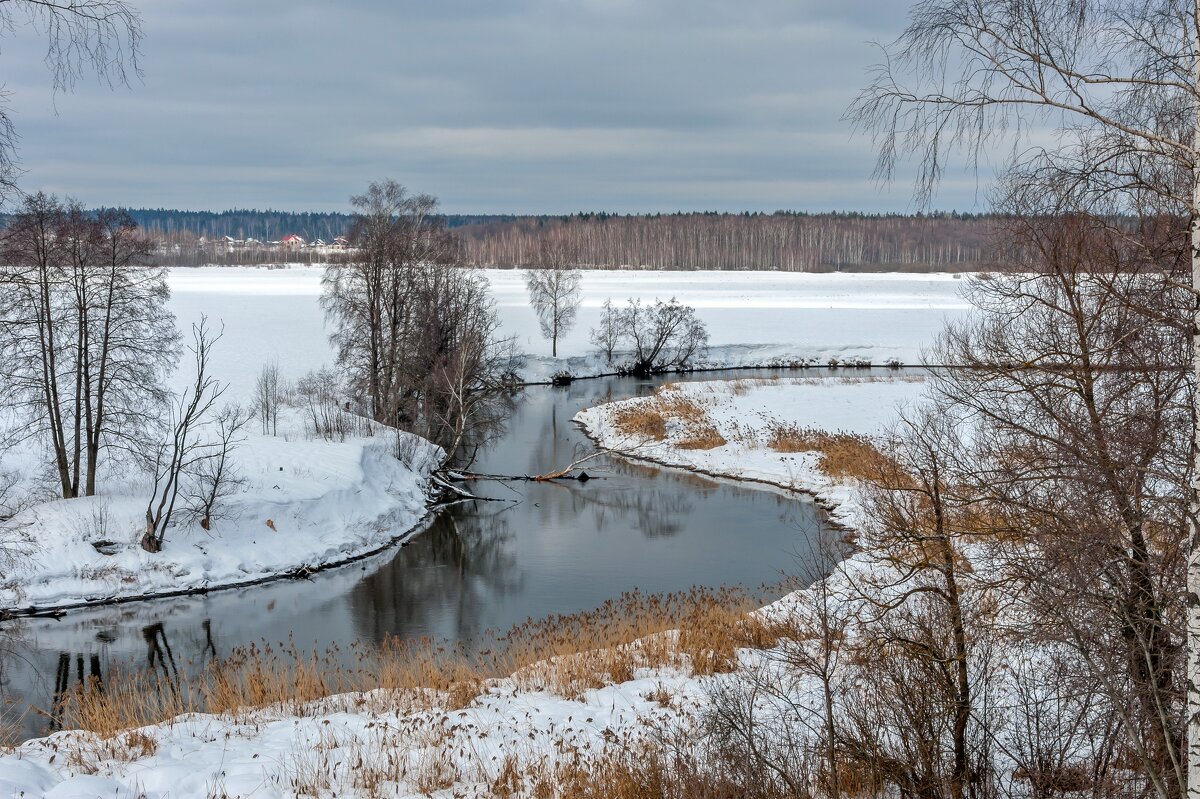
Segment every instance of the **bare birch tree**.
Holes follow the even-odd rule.
[[[538,318],[542,334],[552,342],[552,356],[557,358],[557,343],[560,336],[568,332],[574,324],[580,301],[582,273],[571,265],[563,247],[551,241],[545,240],[541,244],[537,265],[526,270],[526,282],[531,304]]]
[[[271,362],[263,365],[256,380],[254,395],[254,408],[260,421],[262,434],[278,435],[278,419],[281,408],[286,401],[288,393],[288,383],[281,377],[278,362]]]
[[[1053,172],[1072,185],[1072,193],[1130,210],[1152,199],[1163,213],[1188,222],[1191,238],[1191,286],[1194,296],[1200,287],[1200,6],[1190,0],[1123,0],[1107,4],[1072,0],[928,0],[915,6],[908,26],[897,42],[885,49],[885,60],[847,114],[859,128],[872,134],[879,150],[877,175],[890,180],[903,160],[915,157],[917,197],[926,201],[944,174],[949,156],[960,152],[975,166],[1012,144],[1023,172]],[[1199,486],[1200,426],[1192,425],[1191,500],[1186,529],[1187,551],[1187,777],[1182,788],[1192,797],[1200,797],[1200,569]],[[1200,303],[1192,302],[1193,378],[1200,372]],[[1038,125],[1055,130],[1057,146],[1021,148]]]

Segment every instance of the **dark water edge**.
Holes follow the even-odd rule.
[[[754,590],[795,574],[816,577],[812,555],[820,538],[832,530],[810,498],[609,458],[598,458],[585,467],[600,478],[586,483],[475,483],[472,490],[504,501],[459,503],[437,514],[407,544],[314,576],[225,591],[72,611],[60,618],[20,618],[0,626],[0,694],[8,717],[18,717],[21,737],[41,736],[52,729],[51,719],[28,708],[49,708],[62,688],[118,668],[150,667],[165,673],[193,669],[251,643],[351,653],[356,642],[379,642],[389,637],[427,636],[462,642],[534,618],[589,609],[632,589],[653,593],[685,590],[694,586],[740,586]],[[571,419],[580,410],[602,402],[648,393],[666,378],[606,377],[562,387],[532,386],[521,392],[504,434],[481,451],[474,466],[480,472],[534,475],[567,465],[592,446]],[[737,377],[769,376],[777,371],[738,372]],[[707,373],[695,379],[719,379],[722,374]]]

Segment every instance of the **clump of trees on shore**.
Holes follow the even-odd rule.
[[[372,183],[364,194],[351,199],[356,213],[351,235],[357,246],[343,261],[326,267],[323,302],[338,360],[353,401],[374,421],[417,433],[443,446],[452,458],[469,437],[499,422],[502,398],[512,384],[517,361],[511,342],[500,337],[495,305],[483,276],[463,263],[461,245],[437,212],[437,200],[430,195],[413,195],[393,180]]]

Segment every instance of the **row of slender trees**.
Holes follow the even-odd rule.
[[[588,268],[645,268],[650,269],[828,271],[851,269],[901,271],[943,271],[987,268],[994,261],[987,240],[996,219],[951,215],[923,216],[802,215],[782,213],[763,215],[721,214],[687,214],[520,219],[461,227],[467,262],[483,266],[510,267],[536,263],[549,246],[574,263]]]
[[[0,382],[0,405],[16,415],[7,431],[9,446],[47,441],[61,497],[93,496],[102,459],[110,454],[143,452],[162,434],[161,424],[170,396],[164,384],[181,353],[174,317],[167,308],[168,293],[164,270],[143,265],[151,245],[126,215],[114,210],[91,214],[80,207],[43,194],[30,195],[13,217],[0,245],[0,256],[5,264],[0,295],[0,360],[4,365],[4,380]]]

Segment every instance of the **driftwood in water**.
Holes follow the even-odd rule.
[[[537,475],[511,475],[475,472],[463,470],[447,470],[443,473],[447,479],[457,481],[482,480],[517,481],[532,481],[539,482],[561,480],[573,480],[585,482],[593,478],[585,471],[573,472],[584,463],[606,453],[606,450],[598,450],[574,461],[563,468]]]

